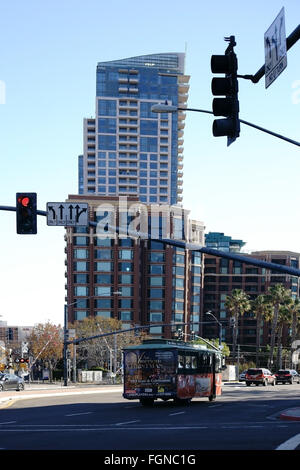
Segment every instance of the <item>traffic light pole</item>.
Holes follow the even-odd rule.
[[[300,142],[294,140],[277,133],[274,132],[262,127],[239,118],[239,122],[246,125],[254,128],[261,131],[290,143],[296,145],[296,146],[300,146]],[[203,113],[212,114],[214,113],[211,111],[199,109],[191,108],[179,108],[178,106],[177,110],[180,111],[190,111]]]

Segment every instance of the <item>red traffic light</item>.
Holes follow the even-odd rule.
[[[21,193],[16,193],[16,210],[17,234],[37,234],[37,194],[35,193],[19,192]]]
[[[19,203],[24,207],[28,207],[28,206],[30,202],[30,198],[26,196],[20,196],[18,199],[18,203]]]

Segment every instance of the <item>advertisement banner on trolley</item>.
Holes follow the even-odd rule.
[[[176,392],[176,377],[177,351],[158,349],[141,350],[137,350],[124,351],[124,363],[125,367],[124,382],[124,394],[129,395],[148,396],[154,394],[158,396],[173,396]]]

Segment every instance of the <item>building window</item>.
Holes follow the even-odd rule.
[[[75,312],[75,320],[82,320],[88,316],[88,312],[83,310],[78,310],[76,311]]]
[[[120,320],[123,321],[132,321],[133,319],[133,315],[132,311],[121,311],[120,314]]]
[[[156,289],[149,289],[148,292],[148,297],[152,299],[157,299],[164,298],[164,289],[154,288]]]
[[[77,246],[85,246],[89,244],[89,238],[87,237],[78,236],[74,237],[74,245]]]
[[[157,276],[155,277],[149,277],[149,285],[152,287],[157,287],[164,286],[165,284],[165,279],[166,278]]]
[[[129,260],[133,259],[133,250],[127,250],[121,249],[123,250],[119,250],[119,259],[125,260]]]
[[[173,309],[176,310],[183,311],[184,309],[184,302],[183,302],[175,301],[177,302],[173,302]]]
[[[112,259],[112,251],[110,250],[104,249],[106,250],[96,249],[94,253],[94,257],[97,259],[103,260],[107,260]]]
[[[95,294],[95,296],[108,297],[112,295],[111,291],[111,287],[102,287],[96,286],[94,290]]]
[[[119,308],[124,308],[128,309],[133,308],[133,300],[131,299],[119,299]]]
[[[103,238],[96,236],[95,239],[95,245],[101,247],[111,247],[113,244],[113,239],[107,238]]]
[[[97,284],[112,284],[113,276],[109,274],[99,274],[94,276],[94,282]]]
[[[75,296],[88,296],[89,294],[89,288],[85,286],[78,286],[74,288],[74,290]]]
[[[133,276],[128,274],[121,274],[123,275],[119,275],[119,284],[133,284]]]
[[[74,266],[74,271],[89,271],[89,263],[87,262],[74,262],[73,268]]]
[[[95,308],[111,309],[112,307],[112,299],[108,299],[102,298],[104,299],[95,299],[94,304]]]
[[[120,295],[124,297],[129,297],[133,296],[133,287],[125,287],[123,286],[119,288],[119,290],[121,293]]]
[[[98,271],[109,272],[113,271],[113,264],[109,262],[95,262],[95,271]]]
[[[122,262],[118,264],[118,267],[119,271],[126,272],[132,272],[133,270],[133,263],[127,262]]]
[[[163,265],[157,264],[153,264],[155,265],[150,265],[148,268],[150,274],[155,274],[159,275],[164,274],[165,270],[165,266]]]
[[[77,299],[77,301],[75,305],[75,308],[81,309],[85,309],[89,308],[89,299]]]
[[[151,262],[164,262],[165,260],[165,253],[163,252],[152,252],[148,255],[150,263]]]
[[[88,249],[74,249],[74,258],[80,259],[84,259],[88,258],[88,253],[89,255]]]
[[[89,283],[89,278],[88,274],[78,274],[74,275],[74,283],[82,284],[86,284]]]
[[[184,285],[185,280],[182,278],[173,278],[173,286],[177,288],[182,288],[186,287]]]
[[[163,301],[157,301],[151,300],[153,301],[148,301],[148,306],[149,310],[157,310],[161,311],[164,310],[164,306],[165,302]]]
[[[161,312],[156,312],[154,313],[150,313],[149,318],[150,322],[163,322],[163,313]]]

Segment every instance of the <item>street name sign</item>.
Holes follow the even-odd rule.
[[[88,224],[88,203],[80,203],[72,202],[74,203],[56,202],[48,202],[46,211],[47,213],[47,226],[87,226]]]
[[[265,88],[268,88],[276,79],[287,66],[287,56],[286,41],[284,8],[282,8],[280,12],[266,32],[264,36],[265,54]]]

